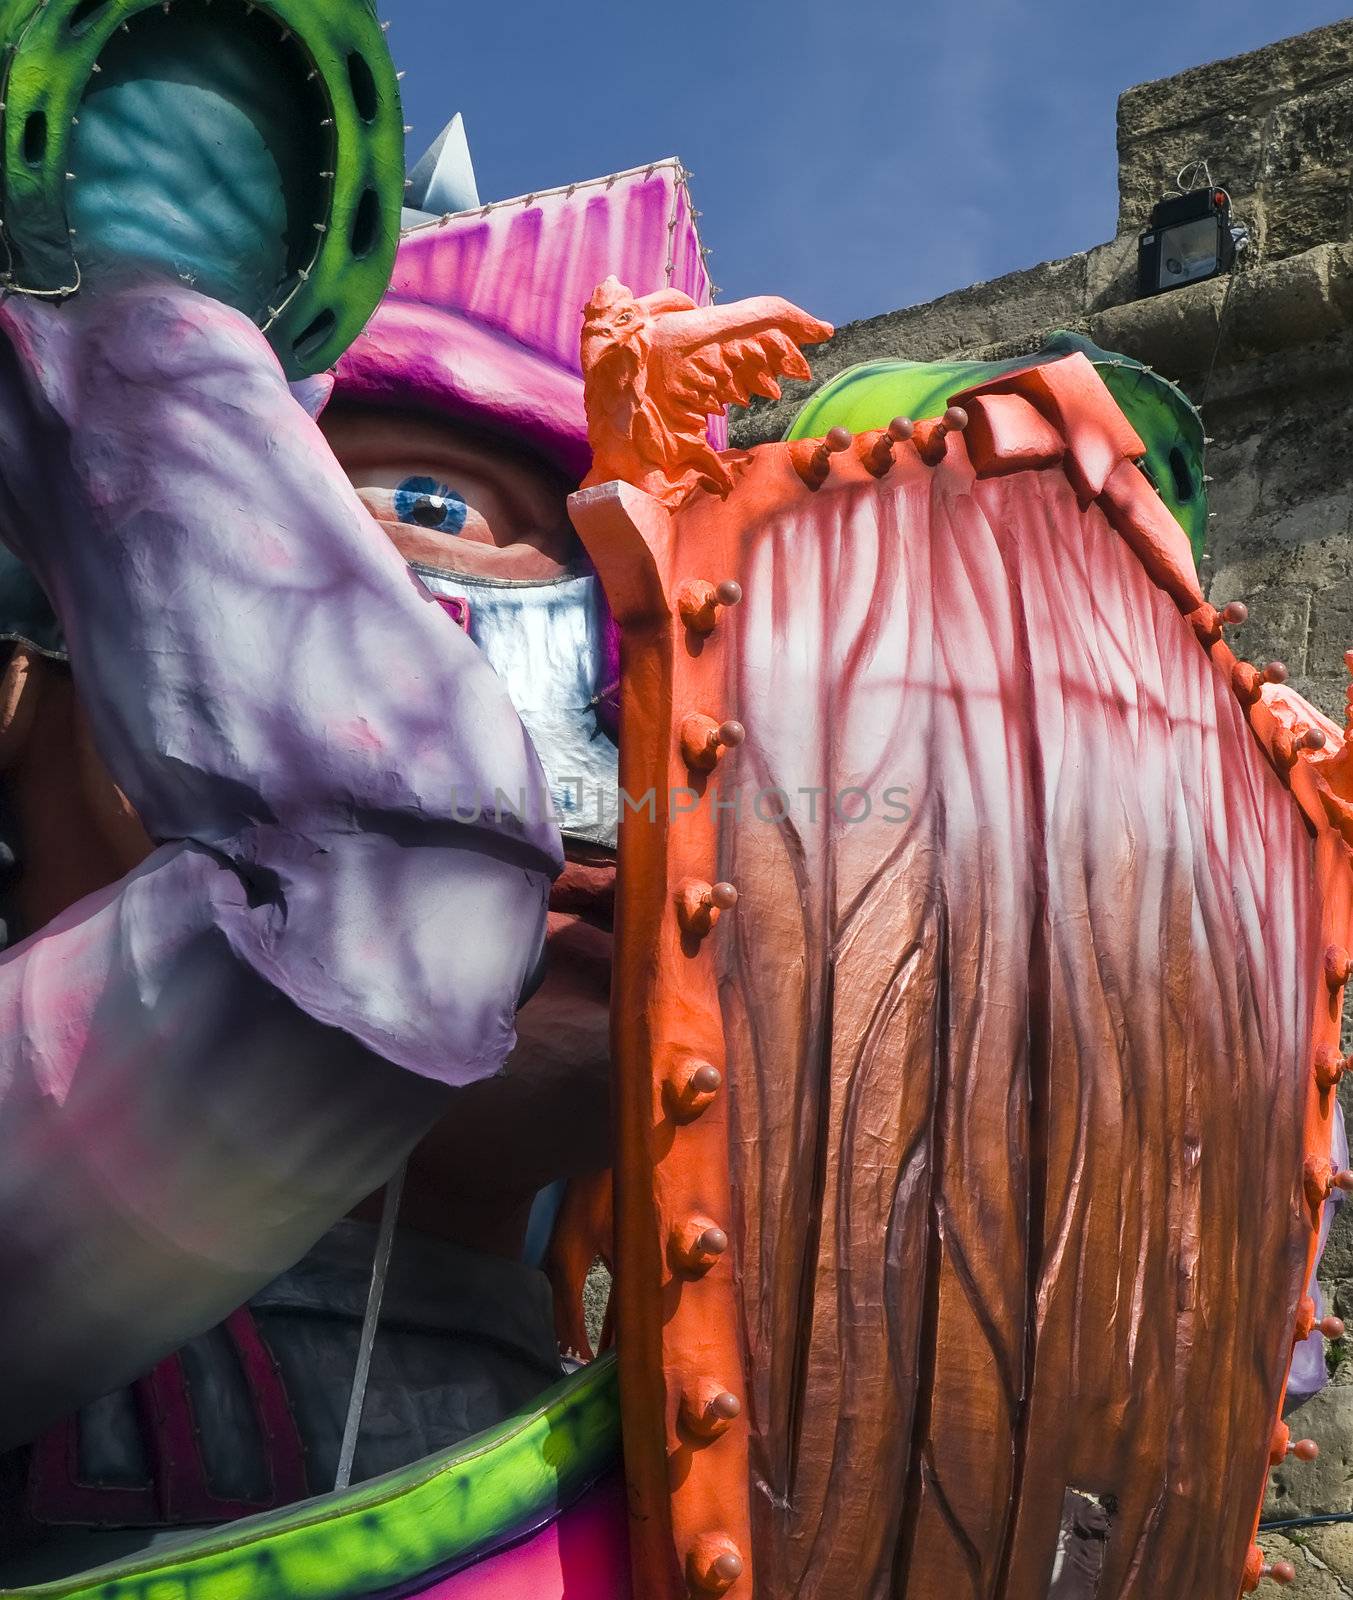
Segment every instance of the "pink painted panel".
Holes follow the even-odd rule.
[[[631,1588],[626,1502],[623,1483],[618,1477],[604,1480],[554,1522],[530,1538],[420,1592],[418,1600],[630,1600]]]
[[[957,467],[932,474],[913,463],[882,484],[822,494],[743,532],[727,695],[717,710],[746,724],[747,738],[722,768],[720,874],[742,897],[720,934],[739,1268],[747,1354],[757,1586],[769,1600],[828,1600],[849,1572],[851,1600],[973,1600],[1046,1594],[1067,1492],[1099,1495],[1110,1508],[1102,1593],[1234,1600],[1282,1384],[1308,1240],[1300,1193],[1310,1037],[1323,951],[1311,832],[1251,732],[1230,683],[1098,508],[1083,509],[1060,469],[974,483]],[[776,786],[790,796],[783,820],[756,795]]]
[[[459,312],[574,371],[578,370],[582,309],[599,283],[613,273],[640,295],[669,286],[684,291],[701,304],[709,303],[709,283],[681,166],[672,159],[626,173],[496,204],[411,230],[402,240],[392,282],[392,296]]]

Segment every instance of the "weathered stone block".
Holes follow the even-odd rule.
[[[802,400],[796,397],[792,403],[787,399],[777,402],[755,400],[749,408],[731,408],[729,414],[729,440],[732,448],[747,449],[779,439],[791,421]],[[811,394],[816,384],[804,386],[805,394]]]
[[[1270,470],[1264,477],[1270,488],[1262,503],[1266,506],[1273,501],[1288,508],[1266,514],[1261,529],[1261,537],[1276,544],[1321,544],[1330,564],[1338,563],[1353,511],[1353,492],[1345,488],[1304,501],[1298,501],[1294,495],[1274,493],[1287,487],[1285,483],[1275,483],[1276,475]],[[1327,572],[1326,561],[1316,563],[1323,575]]]
[[[1283,660],[1291,672],[1303,675],[1306,671],[1307,643],[1312,594],[1305,588],[1275,586],[1248,592],[1246,603],[1249,608],[1249,620],[1242,626],[1230,631],[1230,638],[1238,655],[1257,662]]]
[[[1208,432],[1221,440],[1267,433],[1275,417],[1290,409],[1347,408],[1353,401],[1353,324],[1341,285],[1344,268],[1340,265],[1331,267],[1331,301],[1338,309],[1337,324],[1330,336],[1310,345],[1282,348],[1254,358],[1239,356],[1236,365],[1228,365],[1229,349],[1223,351],[1204,397],[1196,385],[1188,392],[1205,401]],[[1318,247],[1347,261],[1348,245]]]
[[[1336,397],[1274,394],[1274,420],[1269,430],[1261,462],[1261,512],[1272,522],[1304,503],[1345,493],[1353,482],[1353,432],[1341,405],[1328,403]]]
[[[1238,272],[1233,281],[1221,358],[1233,363],[1248,353],[1263,355],[1321,340],[1345,328],[1353,301],[1353,250],[1345,243],[1321,244],[1301,254]]]
[[[1310,643],[1307,658],[1307,670],[1314,675],[1337,678],[1344,673],[1343,655],[1346,650],[1353,649],[1353,580],[1347,579],[1314,589],[1312,596]]]
[[[1128,89],[1120,98],[1118,109],[1119,141],[1143,138],[1171,128],[1187,125],[1236,105],[1256,106],[1291,95],[1296,89],[1344,74],[1353,74],[1353,21],[1342,21],[1234,58],[1195,67],[1168,79],[1157,80]]]
[[[1260,441],[1254,438],[1235,442],[1222,438],[1207,448],[1204,468],[1214,481],[1208,486],[1209,506],[1213,514],[1212,545],[1217,548],[1217,534],[1234,537],[1258,512],[1262,476],[1258,460]]]
[[[1353,1524],[1332,1524],[1305,1530],[1302,1536],[1304,1547],[1330,1571],[1344,1580],[1353,1579]]]
[[[1138,249],[1139,229],[1135,228],[1119,234],[1114,240],[1086,252],[1086,312],[1094,312],[1136,298],[1138,278]]]
[[[1213,182],[1225,189],[1240,203],[1255,189],[1263,145],[1263,113],[1256,115],[1249,103],[1240,100],[1207,119],[1168,129],[1145,140],[1119,142],[1119,232],[1140,231],[1147,226],[1152,208],[1161,198],[1177,193],[1176,181],[1183,167],[1206,154]]]
[[[1353,144],[1353,23],[1345,22],[1249,54],[1128,90],[1119,100],[1120,230],[1142,226],[1154,201],[1171,190],[1182,165],[1206,154],[1214,182],[1228,190],[1261,236],[1267,259],[1298,252],[1326,240],[1347,237],[1347,223],[1336,203],[1339,192],[1347,189],[1349,151]]]
[[[1329,1286],[1336,1293],[1337,1307],[1353,1310],[1353,1223],[1341,1213],[1338,1227],[1332,1227],[1325,1254],[1319,1269],[1321,1282]],[[1341,1316],[1345,1313],[1339,1310]]]
[[[1349,172],[1325,172],[1309,173],[1301,182],[1269,187],[1264,190],[1262,244],[1266,260],[1279,259],[1307,251],[1320,244],[1343,238],[1347,233],[1350,181]]]
[[[1261,1535],[1259,1542],[1270,1561],[1289,1561],[1297,1573],[1293,1584],[1280,1592],[1297,1600],[1347,1600],[1350,1592],[1343,1581],[1345,1574],[1323,1558],[1313,1542],[1307,1538],[1304,1530],[1296,1530],[1289,1537],[1279,1533]]]
[[[1271,1471],[1264,1506],[1264,1518],[1271,1519],[1353,1509],[1353,1388],[1329,1386],[1290,1414],[1287,1421],[1294,1439],[1313,1438],[1321,1449],[1315,1462],[1304,1462],[1291,1458]]]
[[[1353,77],[1347,77],[1282,102],[1272,111],[1259,178],[1265,186],[1294,178],[1304,178],[1316,170],[1342,175],[1347,184],[1353,141]],[[1338,233],[1326,237],[1344,237],[1347,230],[1341,227]],[[1347,65],[1353,71],[1353,57]]]
[[[1225,294],[1225,280],[1214,279],[1150,298],[1112,307],[1089,318],[1091,336],[1101,347],[1127,354],[1156,367],[1176,379],[1206,371],[1210,352],[1215,348]]]

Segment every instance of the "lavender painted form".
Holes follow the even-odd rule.
[[[512,1044],[514,1006],[539,952],[548,886],[562,859],[540,767],[500,682],[367,516],[259,332],[243,317],[177,284],[139,286],[54,306],[11,299],[0,313],[0,535],[32,568],[56,606],[99,752],[161,849],[139,871],[0,959],[0,1434],[0,1447],[133,1375],[246,1299],[385,1176],[439,1112],[442,1088],[492,1075]],[[528,796],[523,813],[495,811],[497,791]]]

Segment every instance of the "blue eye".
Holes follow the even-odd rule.
[[[399,521],[458,536],[465,525],[468,507],[462,496],[452,488],[429,477],[418,476],[406,479],[394,490],[394,504]]]

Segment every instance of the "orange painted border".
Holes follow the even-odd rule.
[[[602,484],[571,497],[570,512],[622,629],[621,787],[633,806],[621,818],[612,1033],[617,1112],[616,1203],[617,1327],[636,1590],[650,1600],[753,1591],[747,1432],[740,1418],[709,1432],[690,1425],[713,1390],[745,1398],[735,1262],[726,1254],[691,1260],[690,1243],[706,1226],[725,1227],[730,1214],[728,1125],[723,1093],[682,1100],[692,1063],[724,1067],[724,1042],[711,948],[722,912],[709,898],[716,869],[718,766],[706,774],[688,764],[680,727],[691,714],[722,722],[727,663],[714,590],[740,573],[743,532],[817,493],[873,484],[890,471],[919,474],[941,462],[985,477],[1059,466],[1086,507],[1093,502],[1192,626],[1201,646],[1240,700],[1257,744],[1291,793],[1314,837],[1323,938],[1333,952],[1318,977],[1305,1116],[1304,1169],[1292,1178],[1310,1225],[1306,1282],[1315,1268],[1321,1186],[1328,1183],[1334,1092],[1316,1077],[1316,1057],[1338,1046],[1346,967],[1342,954],[1353,938],[1353,812],[1262,699],[1261,674],[1234,656],[1199,586],[1186,537],[1135,464],[1145,449],[1084,356],[1074,355],[954,397],[971,415],[971,439],[934,422],[919,424],[909,444],[877,431],[851,439],[763,446],[735,460],[736,484],[727,501],[700,492],[674,513],[625,483]],[[1241,1486],[1261,1504],[1270,1444],[1257,1440],[1252,1482]],[[1295,1341],[1306,1332],[1305,1300],[1287,1309]],[[1242,1581],[1246,1593],[1258,1583],[1260,1554],[1252,1547]],[[716,1564],[732,1553],[741,1575],[725,1580]],[[689,809],[668,805],[672,794],[694,796]]]

